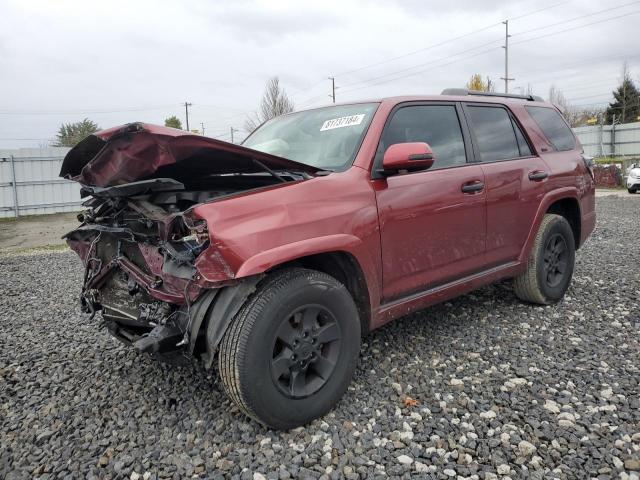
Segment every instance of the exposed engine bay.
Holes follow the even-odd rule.
[[[84,186],[81,193],[92,197],[83,204],[89,208],[77,216],[82,226],[66,235],[68,243],[83,259],[85,270],[81,299],[83,310],[93,315],[100,310],[106,326],[112,335],[121,340],[135,345],[139,350],[154,353],[173,350],[188,343],[192,304],[200,298],[204,290],[224,286],[218,283],[211,284],[198,275],[193,262],[210,245],[206,222],[193,216],[189,210],[192,206],[248,190],[271,185],[276,181],[272,176],[256,174],[216,177],[192,184],[186,189],[184,184],[171,179],[154,179],[105,188]]]
[[[154,133],[141,124],[132,124],[89,137],[72,150],[65,159],[61,175],[80,182],[86,210],[77,215],[82,225],[65,235],[69,245],[82,258],[85,268],[81,297],[82,310],[94,316],[100,310],[105,325],[112,335],[144,352],[160,354],[182,352],[191,354],[206,352],[201,325],[213,300],[225,287],[240,286],[224,298],[219,315],[230,315],[239,295],[249,295],[252,281],[234,279],[232,272],[226,272],[226,281],[209,281],[197,271],[196,259],[211,246],[210,226],[193,212],[193,207],[248,191],[306,179],[311,175],[304,168],[294,171],[281,169],[287,160],[276,157],[268,167],[270,157],[241,147],[155,126],[159,133]]]

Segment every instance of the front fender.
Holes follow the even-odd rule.
[[[236,278],[240,278],[262,273],[275,266],[303,257],[311,255],[335,251],[345,251],[353,254],[366,272],[366,269],[360,256],[358,251],[363,245],[362,241],[358,238],[352,235],[346,234],[334,234],[326,236],[317,237],[286,244],[264,251],[260,252],[244,261],[236,272]]]

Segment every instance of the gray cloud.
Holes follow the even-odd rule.
[[[169,115],[184,117],[183,101],[193,102],[190,118],[193,128],[205,124],[206,133],[224,135],[231,126],[241,127],[247,112],[256,109],[267,78],[278,74],[299,108],[329,103],[329,76],[336,76],[338,101],[345,101],[401,94],[439,93],[445,87],[462,86],[474,72],[490,77],[502,88],[504,28],[500,25],[450,43],[444,41],[558,2],[494,0],[490,2],[400,0],[393,2],[354,0],[328,0],[323,2],[259,1],[212,2],[205,0],[182,2],[143,0],[135,2],[120,0],[98,3],[75,0],[46,1],[3,0],[0,5],[0,148],[35,145],[40,141],[13,141],[8,138],[53,138],[59,124],[88,117],[105,127],[137,120],[160,123]],[[618,80],[623,59],[627,56],[633,77],[638,78],[640,57],[636,37],[639,6],[633,6],[525,34],[529,30],[608,8],[595,0],[579,0],[510,22],[513,37],[510,61],[514,89],[531,87],[544,96],[552,83],[580,104],[605,102]],[[542,38],[536,37],[623,14],[625,17]],[[419,49],[417,54],[401,56]]]

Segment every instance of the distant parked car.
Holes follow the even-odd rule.
[[[575,252],[585,241],[595,226],[594,180],[590,162],[558,109],[536,97],[491,94],[454,89],[437,96],[401,97],[320,108],[280,116],[263,124],[240,146],[168,128],[137,123],[98,132],[78,144],[66,157],[60,175],[81,182],[87,210],[80,215],[81,226],[67,235],[68,242],[86,265],[81,298],[86,313],[100,311],[110,334],[141,351],[169,360],[200,358],[208,368],[216,364],[224,389],[244,413],[273,428],[286,429],[302,425],[328,412],[346,391],[356,368],[363,334],[401,316],[504,278],[513,278],[515,294],[529,303],[552,304],[563,298],[573,275]]]
[[[630,167],[628,171],[627,182],[627,189],[630,194],[635,194],[640,188],[640,164],[633,163]]]

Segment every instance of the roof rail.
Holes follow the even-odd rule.
[[[521,99],[529,101],[544,101],[542,98],[536,95],[522,95],[505,93],[487,92],[465,89],[467,88],[445,88],[441,93],[441,95],[464,96],[468,95],[497,97],[514,98]]]

